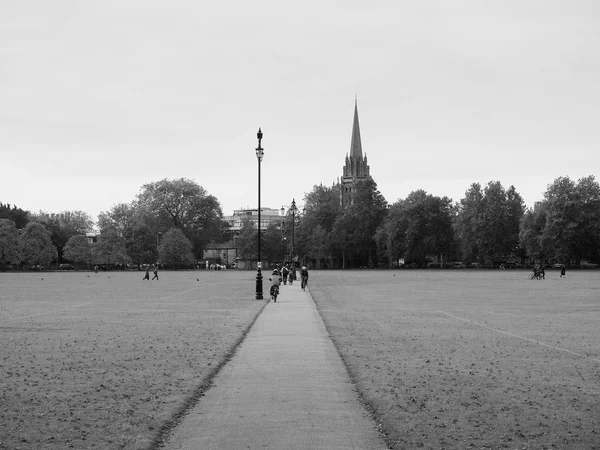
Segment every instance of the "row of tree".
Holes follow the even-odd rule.
[[[305,197],[305,208],[295,229],[297,254],[305,261],[312,261],[317,265],[331,265],[335,267],[369,267],[395,265],[399,260],[424,265],[429,261],[454,260],[492,264],[510,259],[525,263],[532,261],[578,262],[583,259],[596,262],[600,256],[600,186],[592,175],[575,182],[566,177],[559,178],[549,185],[542,201],[527,209],[522,198],[512,185],[506,190],[499,181],[491,181],[484,187],[477,183],[471,185],[462,199],[454,204],[448,197],[437,197],[420,190],[412,192],[405,198],[388,205],[372,179],[360,180],[355,186],[352,202],[347,208],[340,208],[340,185],[314,187]]]
[[[566,263],[583,259],[598,261],[600,245],[600,186],[592,175],[574,182],[567,177],[559,178],[549,185],[543,199],[528,210],[514,186],[505,189],[500,182],[493,181],[482,187],[478,182],[471,185],[462,199],[455,203],[447,197],[439,197],[417,190],[389,205],[378,190],[375,181],[370,178],[355,183],[351,204],[342,209],[340,186],[316,186],[304,196],[304,210],[287,214],[281,227],[273,223],[261,236],[261,257],[267,261],[281,261],[294,240],[294,254],[319,266],[348,267],[371,267],[395,265],[401,260],[422,265],[433,260],[458,260],[485,264],[507,259],[556,261]],[[0,204],[0,263],[43,264],[66,261],[99,264],[160,262],[165,264],[185,266],[202,259],[202,252],[209,242],[221,242],[232,238],[217,200],[195,182],[183,178],[144,184],[135,200],[127,204],[119,204],[98,216],[99,235],[95,244],[90,245],[85,235],[94,225],[88,214],[80,211],[30,214],[14,206]],[[235,240],[239,258],[257,259],[257,231],[253,222],[245,221]]]
[[[99,214],[97,225],[99,232],[92,246],[85,234],[94,228],[94,223],[86,212],[76,211],[53,214],[44,213],[32,214],[10,205],[0,205],[0,217],[5,217],[0,226],[0,264],[41,264],[46,265],[53,261],[62,262],[77,262],[91,264],[123,264],[132,263],[139,266],[144,263],[157,262],[174,266],[189,266],[202,257],[202,251],[208,242],[221,240],[226,235],[227,225],[222,219],[222,213],[218,200],[193,181],[184,178],[175,180],[164,180],[144,185],[135,200],[128,204],[117,204],[110,210]],[[36,251],[24,251],[29,247],[29,241],[36,241]]]

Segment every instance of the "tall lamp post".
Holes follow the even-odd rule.
[[[291,256],[292,264],[294,264],[294,247],[295,243],[294,241],[295,237],[295,233],[294,229],[295,225],[295,213],[297,209],[295,202],[295,199],[293,199],[290,210],[292,211],[292,237]]]
[[[261,164],[264,153],[264,149],[260,146],[263,135],[260,126],[257,134],[258,146],[256,149],[256,153],[258,161],[258,260],[257,264],[256,287],[256,300],[263,300],[263,286],[262,281],[263,279],[261,271],[261,242],[260,238],[261,226]]]

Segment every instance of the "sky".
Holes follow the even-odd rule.
[[[418,189],[459,201],[472,183],[501,182],[506,189],[513,184],[529,207],[542,198],[548,184],[563,175],[574,180],[599,173],[600,161],[600,2],[593,0],[476,0],[304,1],[264,0],[244,1],[104,0],[100,2],[71,0],[0,0],[0,201],[34,212],[87,211],[93,218],[117,204],[132,202],[144,184],[165,179],[187,178],[197,182],[220,201],[225,216],[240,208],[258,207],[257,130],[262,127],[261,205],[278,209],[295,199],[298,206],[314,185],[332,185],[341,175],[345,157],[350,149],[354,103],[357,97],[363,151],[367,156],[372,176],[389,204]]]

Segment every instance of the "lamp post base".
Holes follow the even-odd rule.
[[[263,298],[263,279],[262,274],[260,266],[257,270],[256,281],[256,297],[254,297],[258,300],[262,300]]]

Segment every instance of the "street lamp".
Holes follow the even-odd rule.
[[[257,265],[256,288],[256,299],[261,300],[263,299],[263,291],[261,267],[261,243],[260,239],[261,217],[261,164],[264,153],[264,149],[260,146],[263,135],[260,126],[257,134],[258,146],[256,149],[256,153],[258,161],[258,260]]]
[[[284,227],[285,223],[284,216],[285,218],[285,209],[283,205],[280,210],[281,212],[281,234],[282,238],[281,238],[284,251],[284,255],[283,260],[284,264],[286,262],[287,254],[287,244],[285,235],[285,231]]]
[[[294,237],[295,231],[294,232],[295,222],[295,213],[297,210],[296,204],[295,203],[295,199],[293,199],[292,204],[290,209],[292,212],[292,238],[291,255],[292,263],[294,263],[294,249],[295,241],[294,243],[295,235]]]
[[[159,239],[162,233],[160,232],[158,232],[157,235],[157,263],[156,263],[158,267],[159,251]]]

